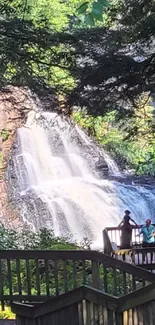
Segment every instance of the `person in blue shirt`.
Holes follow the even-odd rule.
[[[152,224],[151,226],[151,220],[149,219],[146,220],[146,225],[142,226],[141,230],[139,235],[143,234],[143,240],[142,245],[144,248],[151,247],[155,247],[155,228]]]
[[[139,234],[140,236],[142,233],[143,237],[142,247],[145,248],[155,247],[155,228],[152,224],[151,226],[151,220],[149,219],[146,220],[146,225],[142,226],[141,230]],[[145,260],[146,255],[147,257],[147,252],[145,253],[146,252],[142,253],[142,255],[143,263]],[[151,262],[152,264],[153,256],[153,252],[151,252]]]

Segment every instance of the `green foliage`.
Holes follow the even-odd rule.
[[[75,86],[74,79],[70,74],[68,56],[70,56],[70,50],[64,42],[63,35],[58,33],[69,27],[70,21],[70,17],[73,16],[77,6],[77,0],[69,0],[69,3],[56,0],[50,1],[40,0],[38,1],[22,0],[8,2],[2,1],[0,4],[0,44],[0,61],[1,65],[0,78],[0,85],[2,86],[10,83],[15,85],[19,85],[27,86],[40,94],[42,90],[49,88],[52,89],[53,93],[61,94],[64,90],[67,91]]]
[[[155,80],[155,59],[153,39],[154,35],[154,20],[155,4],[154,0],[123,0],[110,1],[106,0],[95,0],[83,1],[80,5],[78,0],[63,1],[59,0],[34,0],[18,0],[6,1],[2,0],[0,4],[0,85],[12,84],[28,86],[39,94],[48,89],[62,100],[67,114],[75,106],[87,111],[86,119],[83,115],[80,123],[104,145],[109,150],[122,160],[124,164],[133,168],[139,173],[154,174],[155,163],[154,152],[155,147],[154,140],[154,113],[147,111],[147,116],[139,110],[137,103],[142,94],[154,92]],[[3,138],[7,139],[7,134],[3,131]],[[95,23],[96,28],[91,27]]]
[[[15,314],[12,312],[10,307],[6,306],[5,309],[5,311],[0,311],[0,319],[15,319]]]
[[[94,26],[96,23],[101,22],[103,23],[104,15],[105,17],[106,10],[109,4],[107,0],[99,0],[95,1],[89,0],[91,1],[86,1],[81,4],[78,9],[77,12],[83,23],[87,25],[85,26]]]
[[[88,244],[86,239],[82,242],[80,246],[70,238],[68,237],[57,237],[55,236],[53,231],[51,230],[46,229],[42,229],[37,232],[32,232],[28,229],[24,228],[25,229],[19,232],[8,228],[5,228],[2,223],[0,229],[0,248],[1,250],[10,249],[31,249],[36,250],[43,249],[66,249],[64,250],[78,249],[83,246],[87,244],[87,248],[90,244],[90,241],[88,241]]]
[[[4,141],[8,139],[9,134],[8,134],[7,130],[3,129],[2,128],[1,135],[3,141]]]
[[[75,53],[81,53],[76,55],[77,63],[72,71],[72,75],[78,80],[77,85],[73,90],[69,97],[69,104],[87,109],[90,115],[101,115],[114,109],[121,111],[124,117],[129,116],[133,113],[133,107],[136,108],[136,100],[145,92],[154,95],[155,80],[154,78],[155,74],[154,63],[155,57],[153,40],[155,31],[154,21],[155,4],[154,0],[145,1],[145,0],[117,0],[111,2],[107,12],[108,17],[106,23],[102,28],[91,28],[86,31],[84,37],[81,31],[79,43],[75,44],[76,49]]]
[[[153,0],[146,1],[142,0],[116,1],[96,0],[81,2],[80,8],[77,0],[62,1],[58,0],[34,0],[15,0],[11,1],[1,1],[0,6],[0,62],[1,66],[0,75],[0,85],[11,84],[28,86],[39,93],[43,89],[51,88],[56,95],[61,95],[63,100],[67,94],[66,112],[68,107],[79,106],[88,108],[90,114],[102,115],[111,110],[116,109],[130,115],[135,104],[135,99],[145,91],[153,92],[154,88],[154,48],[151,40],[154,36],[154,16],[155,4]],[[76,17],[77,7],[85,19],[81,22]],[[95,23],[98,28],[86,28],[89,24]],[[106,18],[101,21],[103,10]],[[111,5],[106,10],[107,2]],[[140,57],[140,62],[136,59]]]
[[[61,31],[68,28],[70,23],[70,17],[73,16],[76,11],[78,0],[67,0],[69,1],[53,0],[14,0],[7,4],[8,11],[11,15],[17,17],[23,21],[30,21],[38,28],[46,28],[52,31]]]
[[[132,168],[138,175],[155,175],[155,124],[154,107],[150,103],[150,98],[147,96],[143,96],[137,104],[133,114],[130,118],[120,117],[117,111],[115,110],[103,116],[99,116],[95,117],[89,115],[83,112],[74,112],[73,117],[76,122],[80,124],[80,126],[86,129],[90,135],[93,135],[101,145],[109,151],[114,158],[118,160],[119,164],[123,166],[121,167]]]

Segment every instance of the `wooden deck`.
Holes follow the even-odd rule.
[[[132,249],[125,249],[127,250],[120,249],[120,240],[121,232],[120,228],[116,227],[112,227],[110,228],[105,228],[103,231],[103,237],[104,253],[117,259],[134,265],[142,267],[151,271],[155,270],[155,247],[151,248],[142,248],[142,236],[138,237],[136,236],[139,232],[139,228],[135,229],[133,229],[132,236]]]

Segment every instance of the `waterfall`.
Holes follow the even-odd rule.
[[[123,215],[125,209],[130,209],[134,218],[139,222],[143,222],[145,218],[152,217],[155,210],[155,189],[146,188],[141,186],[133,186],[107,180],[97,171],[96,164],[101,158],[106,162],[110,174],[122,175],[115,162],[101,149],[96,146],[85,134],[79,127],[75,126],[54,113],[36,112],[34,111],[29,114],[28,120],[25,126],[17,130],[17,136],[7,173],[12,191],[12,199],[16,205],[20,215],[24,222],[30,224],[33,230],[45,227],[53,229],[56,235],[64,236],[72,235],[74,239],[80,241],[85,237],[90,238],[97,247],[102,246],[102,229],[107,226],[113,226],[118,224]]]
[[[119,169],[119,168],[115,161],[102,149],[102,151],[100,153],[101,156],[105,158],[104,159],[107,164],[109,170],[109,174],[112,175],[116,176],[123,177],[123,175]],[[87,135],[76,125],[77,126],[75,126],[78,133],[84,142],[86,144],[90,147],[94,146],[96,145],[92,142],[91,141]]]

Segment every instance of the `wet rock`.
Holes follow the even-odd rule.
[[[0,187],[0,199],[1,221],[8,226],[13,225],[17,226],[19,222],[19,218],[18,214],[16,210],[12,205],[8,197],[8,183],[5,179],[5,173],[8,163],[14,141],[15,134],[17,128],[22,126],[25,122],[27,118],[28,113],[32,106],[32,101],[28,89],[21,88],[9,86],[4,88],[0,90],[0,136],[4,130],[7,136],[4,138],[0,137],[0,151],[2,156],[0,172],[0,180],[1,178]],[[12,179],[15,177],[11,174]]]

